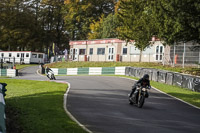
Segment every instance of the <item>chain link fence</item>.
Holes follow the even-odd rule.
[[[170,54],[165,56],[168,57],[170,56],[170,60],[169,58],[168,63],[169,64],[173,65],[171,66],[182,65],[184,69],[184,66],[198,65],[199,68],[200,62],[200,45],[194,45],[191,43],[187,43],[183,44],[185,43],[182,44],[171,46],[170,50]]]

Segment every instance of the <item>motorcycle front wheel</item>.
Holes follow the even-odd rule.
[[[141,108],[142,108],[145,100],[145,97],[142,95],[141,95],[138,100],[138,107]]]

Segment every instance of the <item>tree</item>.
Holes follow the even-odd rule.
[[[88,34],[90,31],[90,25],[95,22],[99,21],[100,17],[100,16],[104,15],[105,17],[109,14],[114,11],[114,0],[96,0],[98,1],[90,0],[81,0],[83,1],[77,0],[65,0],[66,7],[65,8],[66,16],[65,14],[65,19],[67,30],[70,36],[70,39],[73,40],[77,40],[86,39],[88,38]]]
[[[34,21],[33,19],[33,15],[31,10],[29,10],[27,6],[22,3],[24,2],[19,0],[17,1],[11,1],[5,0],[3,1],[2,2],[2,7],[0,12],[1,20],[0,27],[1,25],[1,30],[0,39],[1,37],[0,43],[3,49],[14,50],[23,48],[21,49],[23,49],[27,46],[30,41],[31,28],[30,28]]]
[[[90,32],[88,34],[88,39],[100,39],[102,35],[103,28],[102,24],[103,26],[103,22],[105,18],[104,19],[104,15],[102,15],[99,20],[100,21],[96,21],[96,23],[94,20],[94,22],[90,24]]]
[[[167,44],[172,45],[176,42],[185,41],[185,42],[190,41],[200,42],[200,2],[195,0],[178,0],[168,1],[162,0],[158,1],[154,0],[152,1],[151,2],[151,8],[153,12],[153,17],[155,17],[156,21],[157,19],[156,24],[158,28],[158,37],[165,41]]]
[[[117,37],[117,33],[116,31],[118,23],[117,25],[117,18],[115,14],[114,16],[112,12],[111,14],[109,14],[105,19],[104,16],[101,17],[99,21],[95,22],[90,25],[90,31],[91,31],[88,35],[89,39],[94,39],[109,38],[115,38]]]
[[[154,19],[152,19],[152,12],[150,8],[149,7],[149,2],[145,0],[121,0],[120,3],[118,11],[118,21],[120,26],[118,27],[119,37],[120,39],[125,40],[128,42],[132,40],[134,40],[134,44],[140,51],[140,55],[139,62],[141,62],[142,51],[145,50],[146,47],[150,45],[150,43],[152,36],[156,34],[155,32],[156,32],[154,24]]]
[[[43,0],[42,3],[43,6],[45,7],[43,13],[44,15],[43,20],[45,35],[45,39],[47,43],[46,46],[46,51],[48,47],[53,44],[53,41],[58,49],[57,53],[58,52],[65,49],[67,47],[68,47],[69,38],[65,28],[64,15],[63,9],[64,5],[64,0],[53,1],[47,0]]]
[[[68,35],[65,30],[64,24],[63,13],[62,9],[64,4],[64,0],[55,1],[45,0],[12,0],[14,1],[6,0],[2,0],[0,4],[0,18],[1,16],[0,23],[0,48],[4,50],[27,50],[44,52],[46,50],[51,46],[54,41],[57,46],[62,49],[66,48],[68,43]]]
[[[105,20],[104,19],[102,26],[103,26],[102,30],[103,29],[101,38],[115,38],[117,37],[117,33],[116,30],[118,25],[117,22],[117,16],[112,14],[112,13],[108,15]]]

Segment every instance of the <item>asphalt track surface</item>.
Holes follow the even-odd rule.
[[[57,76],[57,81],[65,81],[71,84],[70,90],[68,94],[67,101],[67,108],[70,113],[82,124],[87,128],[94,133],[200,133],[200,110],[178,100],[164,94],[153,89],[150,90],[150,96],[145,102],[143,108],[138,108],[134,106],[129,105],[128,102],[127,96],[134,81],[129,79],[122,78],[116,77],[94,76]],[[43,80],[48,80],[46,77],[37,75],[36,70],[39,66],[27,68],[20,72],[22,75],[16,78],[20,79]]]

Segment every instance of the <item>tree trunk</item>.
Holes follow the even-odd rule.
[[[139,62],[141,62],[142,55],[142,51],[144,50],[140,50]]]

